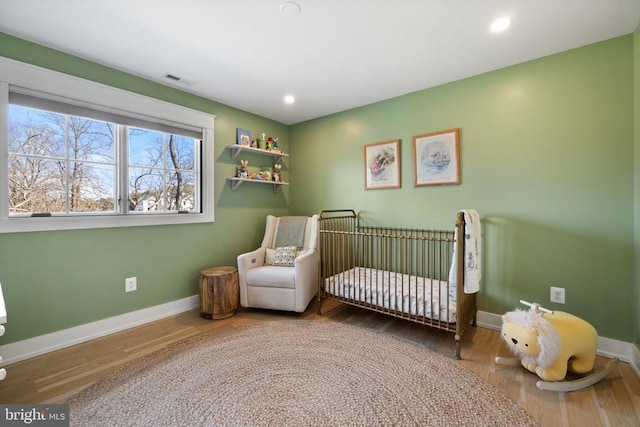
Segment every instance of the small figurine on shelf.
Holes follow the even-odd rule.
[[[274,164],[273,169],[272,178],[274,182],[283,182],[281,172],[281,165],[279,164]]]
[[[256,139],[257,140],[252,140],[251,143],[251,148],[258,148],[258,140]]]
[[[239,178],[248,179],[249,177],[249,173],[247,168],[248,166],[248,161],[244,160],[241,160],[241,166],[237,171],[237,177]]]
[[[271,151],[277,152],[281,152],[281,151],[278,146],[278,142],[279,138],[277,138],[277,137],[273,139],[271,147]]]
[[[261,139],[260,139],[258,144],[259,144],[258,148],[261,149],[265,150],[266,148],[266,134],[264,133],[261,134]]]
[[[261,174],[264,180],[271,181],[272,179],[272,172],[271,167],[262,167]]]

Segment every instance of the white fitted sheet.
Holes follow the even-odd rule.
[[[450,323],[456,323],[456,290],[455,285],[450,285],[445,281],[362,267],[356,267],[325,279],[324,286],[324,291],[330,294],[373,305],[382,308],[420,316],[425,316],[434,320],[441,320]]]

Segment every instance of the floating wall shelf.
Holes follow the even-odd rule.
[[[266,180],[262,180],[250,179],[233,177],[231,178],[227,178],[231,183],[232,190],[236,190],[243,182],[255,183],[264,184],[269,184],[273,186],[274,193],[280,190],[283,185],[290,185],[286,182],[275,182]]]
[[[237,158],[239,154],[243,151],[250,152],[263,155],[268,155],[277,158],[273,161],[277,162],[284,157],[289,157],[289,154],[274,151],[270,151],[252,147],[245,145],[235,144],[227,147],[227,148],[231,149],[232,153],[232,157],[233,159]]]

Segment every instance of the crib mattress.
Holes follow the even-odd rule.
[[[390,310],[452,323],[456,323],[456,292],[455,285],[450,285],[445,281],[376,269],[356,267],[326,278],[324,282],[324,291],[332,295],[360,302]]]

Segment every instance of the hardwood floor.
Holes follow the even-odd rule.
[[[333,321],[375,329],[395,334],[424,345],[431,350],[453,358],[455,347],[453,335],[408,322],[346,306],[339,306],[322,316],[316,315],[316,304],[312,302],[306,312],[301,314],[242,309],[236,315],[223,320],[207,320],[200,317],[197,310],[192,311],[7,366],[7,378],[0,383],[0,403],[62,403],[81,390],[113,370],[151,352],[194,335],[219,329],[233,328],[257,322],[290,319],[310,319],[320,321]],[[616,426],[640,426],[640,381],[627,363],[621,363],[602,381],[583,390],[564,393],[536,389],[538,377],[519,367],[495,365],[494,356],[510,356],[503,345],[498,332],[483,328],[469,327],[464,336],[459,364],[469,369],[502,391],[526,410],[543,426]],[[608,360],[598,356],[597,367],[604,365]]]

